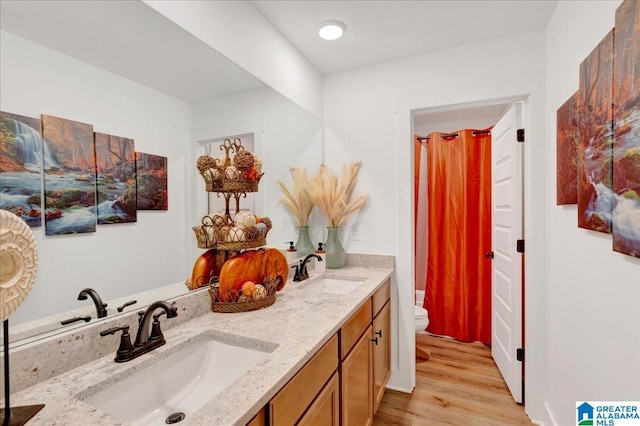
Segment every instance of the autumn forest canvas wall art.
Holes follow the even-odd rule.
[[[615,86],[613,102],[614,112],[613,187],[615,202],[613,213],[613,249],[640,258],[640,2],[627,0],[616,10],[615,65]]]
[[[137,206],[138,210],[168,210],[168,190],[167,161],[166,157],[150,154],[140,152],[136,152],[137,178]]]
[[[52,235],[95,232],[97,220],[95,198],[96,183],[95,162],[95,157],[92,125],[47,115],[41,115],[43,138],[50,147],[57,165],[44,169],[45,216],[45,225],[46,235]]]
[[[557,110],[557,205],[577,203],[578,227],[613,234],[612,244],[615,251],[640,258],[640,1],[626,0],[616,9],[616,25],[580,65],[578,91]],[[575,160],[578,180],[574,182],[570,174]],[[575,141],[575,152],[571,140]]]
[[[0,208],[16,214],[32,227],[40,227],[44,218],[46,235],[56,235],[95,232],[97,225],[137,222],[137,210],[168,210],[168,194],[167,157],[136,152],[133,139],[95,132],[92,125],[44,114],[38,119],[0,111]]]
[[[557,192],[557,205],[573,204],[577,204],[577,150],[579,140],[577,130],[577,94],[573,94],[557,111],[557,180],[556,184]]]
[[[98,225],[129,222],[135,222],[137,218],[136,197],[136,169],[134,141],[131,139],[95,132],[95,144],[97,179],[97,207]]]
[[[580,66],[579,88],[577,93],[578,115],[577,129],[579,136],[577,155],[577,173],[578,227],[606,233],[611,233],[612,197],[611,157],[613,138],[611,123],[612,115],[611,102],[613,79],[614,31],[611,30]]]
[[[41,227],[41,188],[42,156],[45,155],[45,167],[51,167],[54,163],[49,150],[45,149],[43,154],[40,119],[32,118],[0,111],[0,208],[13,213],[20,217],[31,227]]]

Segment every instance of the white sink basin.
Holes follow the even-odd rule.
[[[313,293],[328,293],[345,295],[350,293],[363,283],[366,278],[352,277],[347,278],[343,277],[325,277],[327,276],[312,280],[302,288]]]
[[[178,351],[137,372],[125,375],[123,379],[108,387],[84,399],[85,402],[127,423],[138,425],[163,425],[168,416],[181,411],[187,418],[251,368],[263,360],[277,345],[263,343],[260,347],[244,347],[209,337],[194,340]]]

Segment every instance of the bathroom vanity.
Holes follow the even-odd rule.
[[[183,425],[227,425],[354,424],[354,420],[372,419],[381,398],[390,373],[390,277],[393,272],[393,257],[387,256],[351,256],[346,268],[326,271],[326,276],[357,281],[346,294],[338,288],[320,286],[321,278],[312,273],[310,279],[300,282],[289,281],[272,306],[257,311],[229,314],[209,312],[172,328],[170,319],[163,318],[162,325],[167,344],[129,362],[114,363],[117,339],[93,339],[105,355],[12,395],[12,406],[40,403],[47,405],[29,424],[71,424],[116,425],[139,422],[137,411],[147,402],[146,380],[150,377],[165,377],[178,393],[183,391],[171,375],[189,377],[188,367],[200,362],[211,376],[212,385],[230,380],[222,389],[205,388],[186,398],[194,404],[185,410]],[[99,405],[120,392],[117,386],[132,377],[126,386],[135,388],[136,398],[113,406]],[[246,357],[232,352],[225,359],[224,350],[201,350],[208,342],[230,345],[259,355]],[[209,298],[208,292],[199,292],[197,298]],[[185,313],[177,299],[179,317]],[[49,344],[56,345],[65,339],[58,338]],[[173,397],[169,388],[166,398]],[[12,369],[12,375],[23,373]],[[20,347],[12,355],[19,356]],[[123,415],[122,405],[128,408]]]

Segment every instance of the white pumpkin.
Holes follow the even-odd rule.
[[[226,236],[225,240],[228,242],[233,242],[246,241],[245,228],[241,226],[232,226],[234,227],[230,227],[229,232]]]
[[[234,224],[237,226],[241,226],[248,227],[256,225],[256,216],[248,210],[243,210],[235,214],[234,220]]]
[[[255,289],[253,295],[253,299],[255,300],[259,300],[264,298],[267,296],[267,292],[265,287],[264,286],[260,284],[255,284]]]
[[[228,179],[233,180],[238,179],[241,175],[241,174],[237,169],[235,166],[230,166],[225,169],[225,177]]]

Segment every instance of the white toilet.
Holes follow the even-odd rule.
[[[425,295],[425,290],[416,290],[416,294],[415,313],[414,320],[415,328],[416,332],[424,332],[429,323],[428,312],[424,307],[423,309],[423,303]]]

